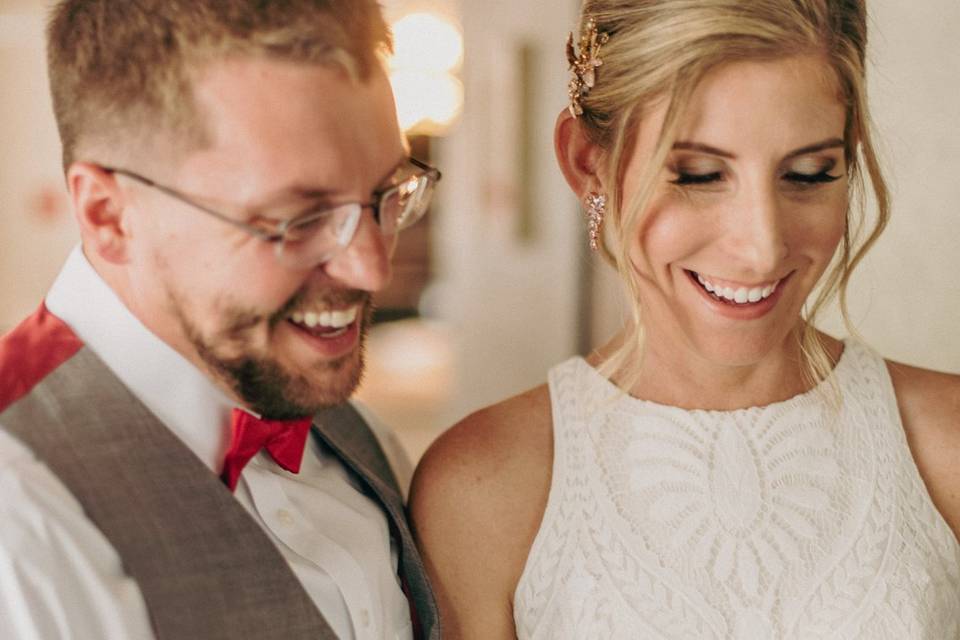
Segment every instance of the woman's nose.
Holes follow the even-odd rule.
[[[733,205],[738,208],[738,215],[732,216],[733,228],[728,230],[731,241],[730,249],[742,266],[761,279],[777,275],[781,264],[789,252],[788,246],[784,232],[784,210],[776,189],[773,185],[759,185],[744,191]]]

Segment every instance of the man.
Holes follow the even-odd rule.
[[[439,637],[435,606],[405,520],[397,473],[367,423],[347,401],[361,375],[363,334],[371,318],[370,294],[386,285],[395,234],[423,214],[440,173],[408,156],[382,62],[390,35],[374,0],[63,0],[54,7],[48,31],[49,72],[69,191],[82,238],[39,310],[0,342],[0,638],[386,638]]]

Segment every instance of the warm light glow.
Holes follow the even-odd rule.
[[[451,125],[460,114],[463,102],[463,85],[449,73],[408,70],[393,72],[391,79],[396,99],[400,125],[405,131],[428,135],[438,135]]]
[[[456,71],[462,62],[463,52],[463,38],[459,27],[441,16],[429,13],[411,13],[400,19],[392,25],[394,37],[394,54],[390,65],[395,69],[417,69],[427,71]]]
[[[453,344],[450,329],[441,323],[419,319],[412,319],[376,325],[369,333],[367,366],[364,381],[359,395],[364,401],[380,407],[394,407],[407,406],[434,407],[449,399],[455,377]]]
[[[435,136],[445,133],[461,113],[464,96],[463,84],[454,76],[463,60],[463,38],[459,26],[442,16],[431,13],[418,12],[405,15],[392,25],[394,36],[394,54],[390,61],[391,79],[396,100],[400,125],[408,133]]]

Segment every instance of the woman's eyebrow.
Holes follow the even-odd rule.
[[[689,141],[676,141],[672,148],[675,150],[685,150],[702,152],[730,159],[736,159],[736,155],[730,152],[726,151],[701,143]]]
[[[675,150],[683,150],[696,151],[734,160],[737,158],[736,154],[706,144],[689,141],[676,141],[672,148]],[[839,138],[830,138],[789,152],[784,159],[790,159],[807,154],[834,148],[843,147],[845,144],[843,140]]]
[[[829,149],[837,148],[845,146],[845,142],[839,138],[831,138],[808,146],[806,146],[791,152],[786,155],[785,159],[791,159],[796,157]]]

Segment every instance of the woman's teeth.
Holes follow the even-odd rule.
[[[745,287],[734,288],[715,284],[700,274],[694,273],[698,281],[705,289],[716,297],[737,304],[746,304],[755,303],[767,298],[775,291],[781,280],[776,281],[763,286],[758,286],[749,288]]]
[[[288,317],[293,323],[304,326],[310,329],[320,328],[338,329],[345,328],[355,321],[358,313],[358,306],[354,306],[344,310],[321,310],[299,311],[294,312]]]

